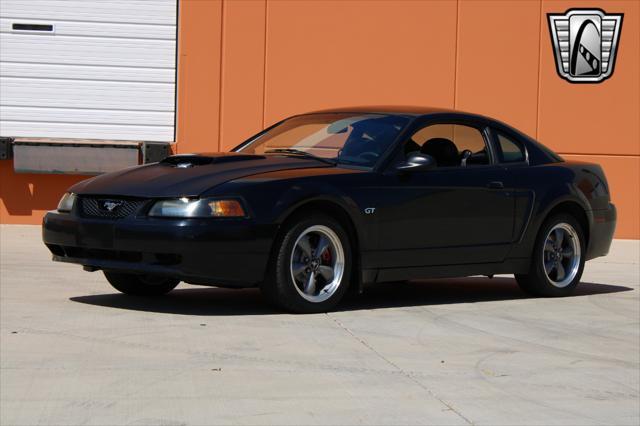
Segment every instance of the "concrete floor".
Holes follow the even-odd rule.
[[[640,291],[640,241],[616,241],[610,257],[589,262],[576,296],[562,299],[527,298],[509,277],[442,280],[376,286],[331,314],[299,316],[278,313],[264,305],[257,290],[229,290],[182,285],[164,299],[143,300],[116,294],[99,273],[85,273],[77,266],[53,263],[40,240],[39,227],[1,226],[0,337],[1,341],[0,416],[1,425],[65,424],[70,425],[337,424],[572,424],[638,424],[640,420]]]

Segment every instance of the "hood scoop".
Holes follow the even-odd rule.
[[[249,160],[264,159],[265,157],[260,155],[236,153],[232,152],[230,153],[194,154],[182,154],[170,156],[161,161],[160,164],[165,164],[177,168],[193,168],[191,167],[213,164],[218,164]]]

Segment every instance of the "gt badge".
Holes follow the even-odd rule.
[[[623,18],[623,14],[607,14],[599,9],[570,9],[564,14],[548,14],[548,22],[555,53],[555,60],[557,71],[560,77],[572,83],[598,83],[610,77],[613,73]]]

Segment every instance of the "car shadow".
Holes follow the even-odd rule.
[[[469,277],[469,278],[426,280],[377,284],[368,286],[363,294],[350,296],[337,307],[336,311],[349,311],[418,306],[425,306],[510,300],[531,298],[521,291],[513,278],[497,278]],[[252,315],[270,315],[284,313],[273,308],[264,301],[258,289],[232,289],[202,287],[178,288],[164,297],[150,298],[130,296],[117,293],[70,297],[71,301],[90,305],[129,310],[197,316]],[[576,297],[629,291],[633,288],[616,285],[590,283],[581,283],[571,297]]]

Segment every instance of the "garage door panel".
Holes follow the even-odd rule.
[[[159,67],[174,68],[175,64],[175,40],[130,40],[124,39],[84,37],[58,37],[52,36],[3,33],[0,48],[3,61],[19,62],[69,64],[113,66]]]
[[[88,22],[62,21],[58,21],[51,19],[44,20],[30,19],[16,19],[2,18],[0,21],[0,33],[30,34],[26,32],[16,31],[11,28],[14,23],[45,24],[50,24],[54,26],[54,33],[41,33],[39,36],[46,37],[85,36],[90,33],[92,37],[127,38],[158,39],[175,40],[175,26],[138,24],[140,25],[110,23]]]
[[[166,84],[127,83],[118,82],[47,80],[36,80],[31,78],[27,85],[21,79],[11,78],[3,78],[0,87],[3,94],[2,104],[8,103],[19,106],[36,106],[90,108],[105,108],[127,110],[136,110],[173,111],[174,93],[173,87],[166,88]]]
[[[56,137],[71,138],[173,141],[175,124],[176,27],[177,0],[2,0],[0,15],[0,130],[2,136]],[[53,24],[54,32],[41,32],[13,30],[12,23]]]
[[[148,140],[168,142],[173,141],[173,126],[148,126],[134,125],[128,126],[124,125],[84,124],[78,123],[24,122],[4,121],[0,122],[0,132],[3,134],[11,134],[18,137],[38,137],[46,133],[47,137],[56,138],[67,138],[129,140]],[[91,134],[91,138],[86,136]]]
[[[134,125],[142,123],[146,125],[173,126],[174,118],[173,112],[120,110],[110,109],[67,108],[55,107],[43,108],[45,107],[13,106],[2,106],[2,116],[3,120],[16,122],[21,121],[27,122],[38,121],[67,123],[72,122],[86,124],[111,124]]]
[[[173,84],[175,80],[175,70],[172,68],[142,69],[134,67],[104,67],[96,66],[68,65],[28,63],[0,62],[0,76],[5,77],[40,78],[90,80],[99,80],[141,82],[168,83]]]
[[[98,1],[76,0],[2,0],[2,14],[7,17],[14,18],[48,19],[78,21],[130,23],[140,23],[160,25],[175,25],[176,15],[176,0],[102,0]]]

